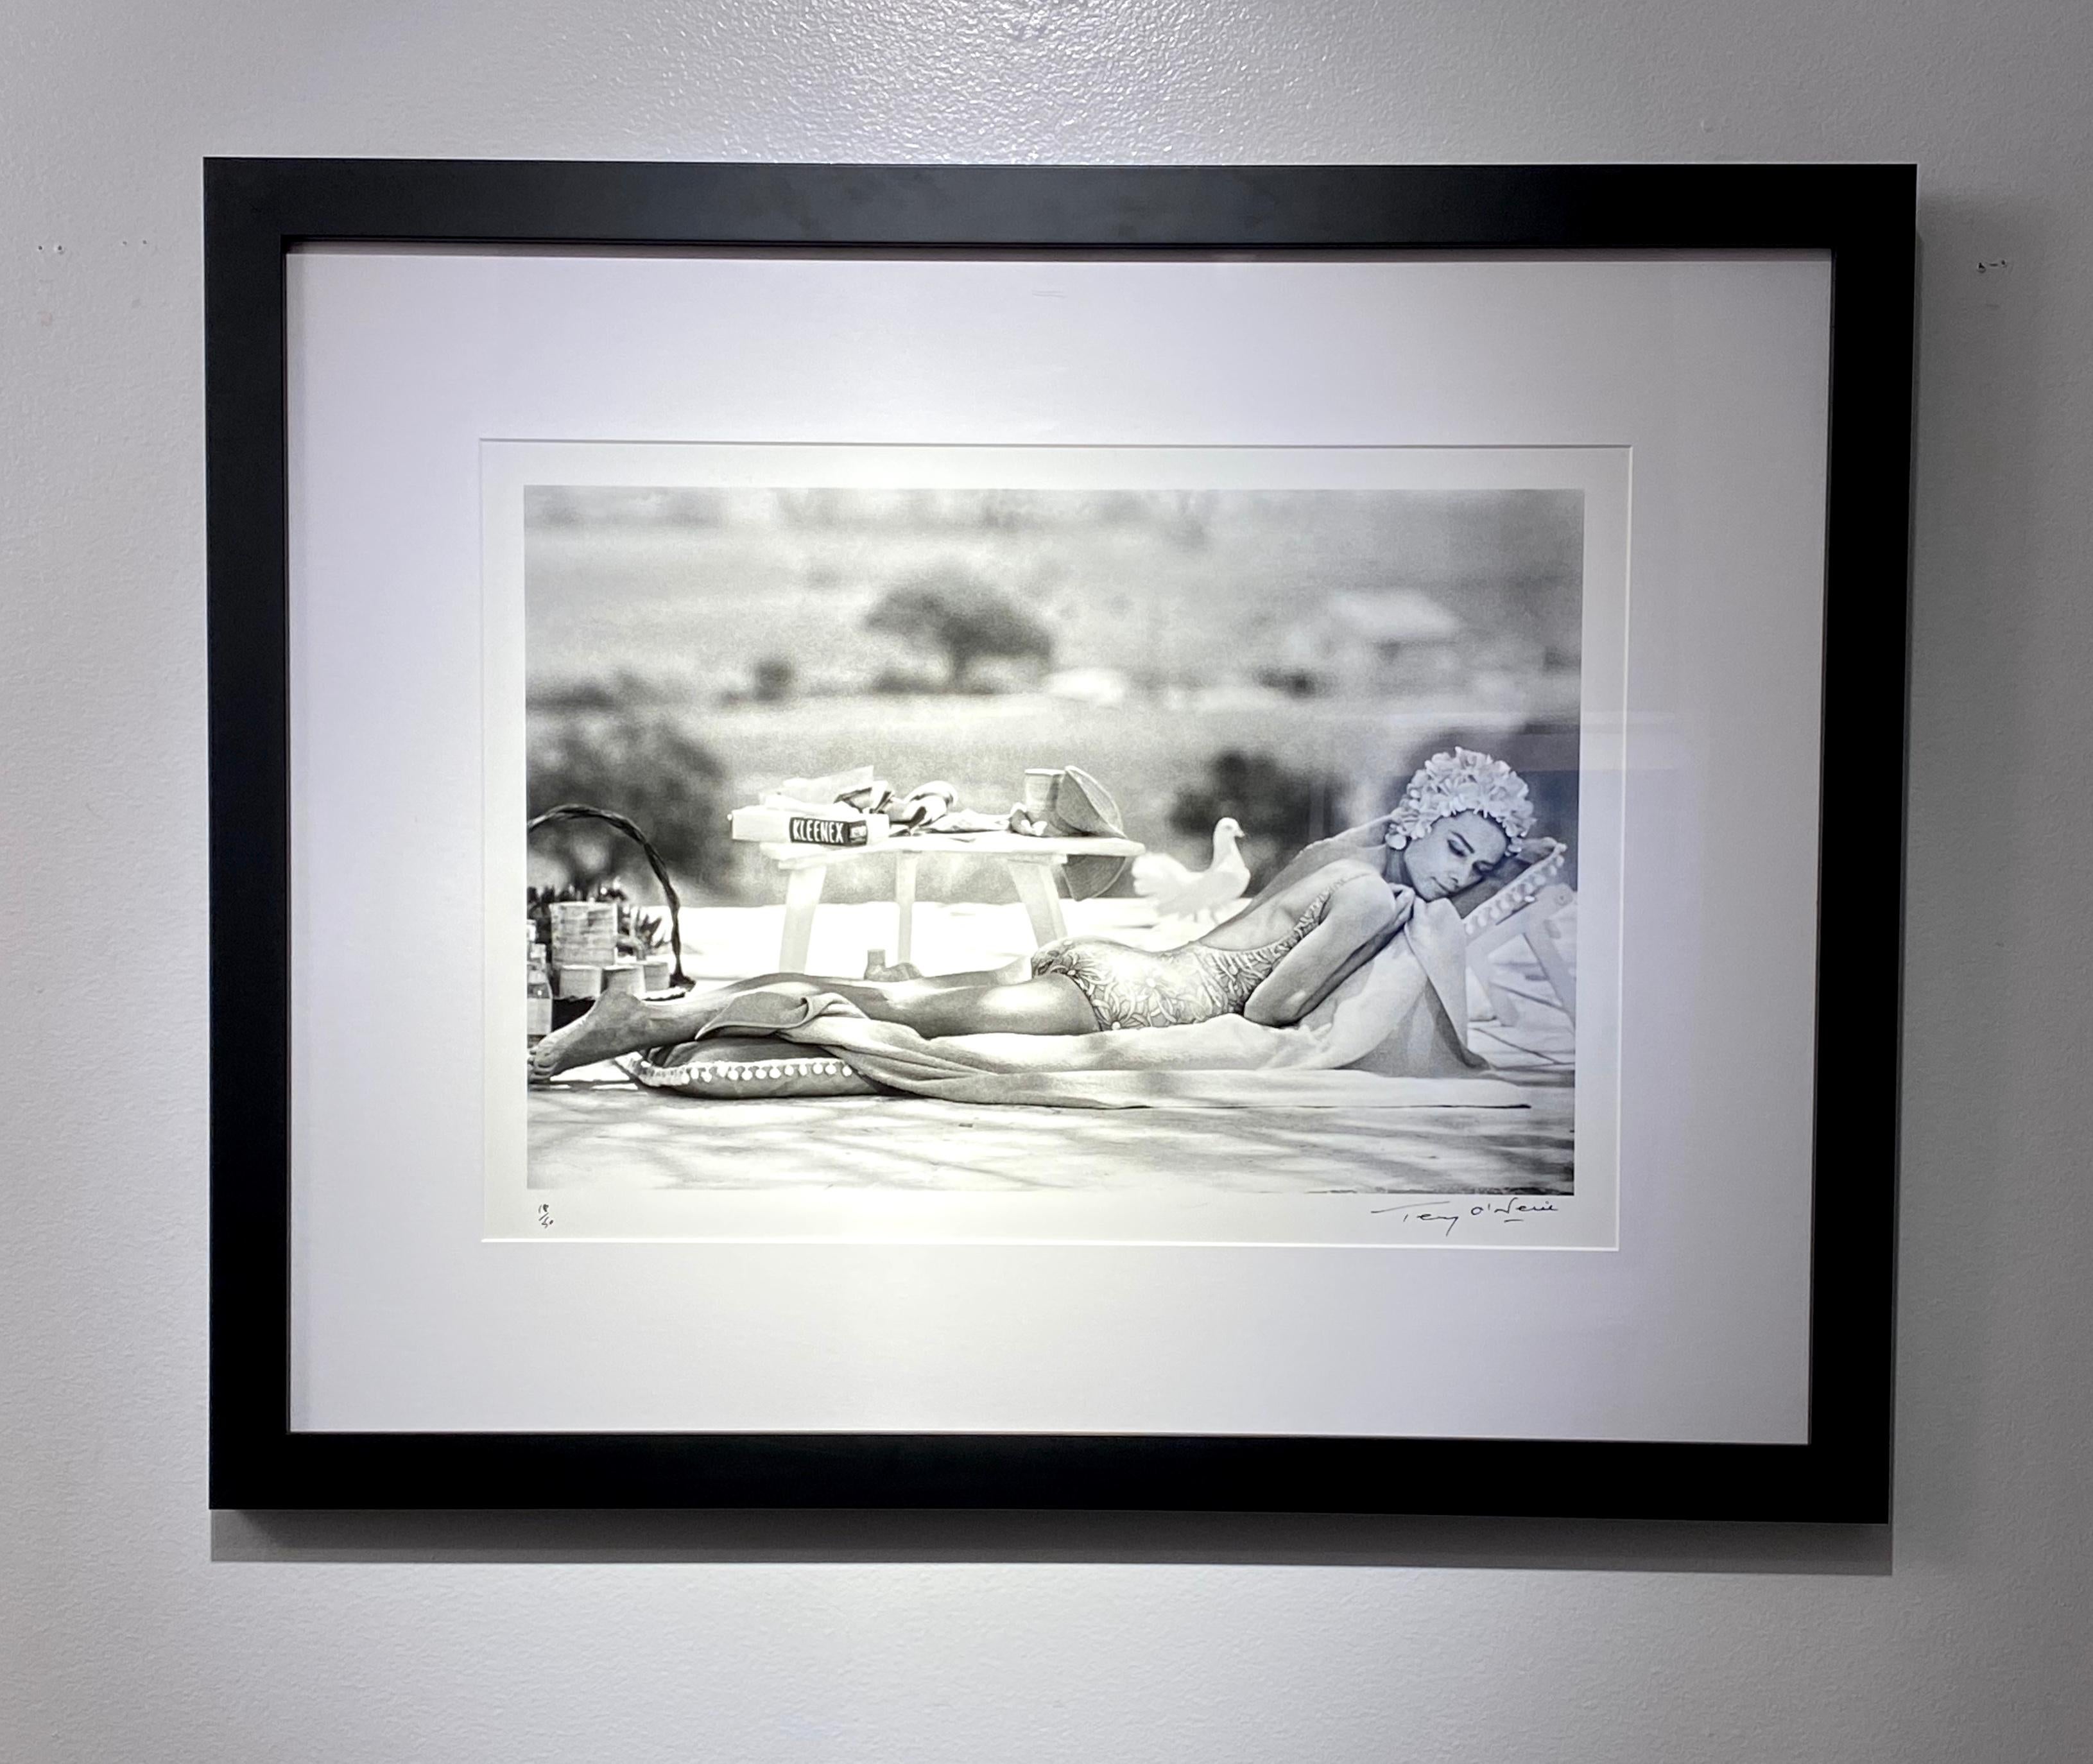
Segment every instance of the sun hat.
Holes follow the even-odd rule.
[[[1118,804],[1109,791],[1093,774],[1071,765],[1060,769],[1045,819],[1055,832],[1067,836],[1126,838]],[[1081,900],[1100,895],[1115,882],[1129,860],[1125,856],[1073,855],[1068,859],[1064,868],[1071,899]]]
[[[1091,774],[1076,766],[1062,767],[1055,783],[1046,818],[1059,833],[1073,836],[1125,837],[1117,804],[1108,791]]]

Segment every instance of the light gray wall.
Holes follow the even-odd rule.
[[[2086,1224],[2088,640],[2093,638],[2093,11],[2081,0],[1613,0],[1223,4],[1221,0],[737,0],[722,5],[398,0],[32,0],[0,20],[0,1753],[15,1758],[862,1758],[2058,1759],[2080,1757],[2093,1722],[2088,1656],[2089,1233]],[[1893,1554],[1874,1540],[1487,1528],[1086,1522],[628,1527],[226,1527],[214,1540],[205,1506],[205,811],[198,158],[209,153],[1225,161],[1916,158],[1925,177],[1898,1493]],[[1858,913],[1886,854],[1852,851]]]

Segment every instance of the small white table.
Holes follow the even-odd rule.
[[[1027,912],[1036,944],[1042,945],[1067,934],[1054,872],[1072,856],[1135,857],[1146,848],[1136,840],[1106,837],[1034,837],[1006,832],[891,836],[860,846],[836,847],[765,842],[759,848],[786,877],[786,903],[778,969],[784,972],[805,972],[815,912],[821,898],[826,871],[834,865],[890,855],[895,860],[896,963],[911,960],[917,865],[925,855],[958,855],[998,858],[1005,863]]]

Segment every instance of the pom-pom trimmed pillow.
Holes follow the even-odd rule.
[[[697,1097],[742,1099],[763,1099],[880,1094],[881,1087],[858,1074],[846,1061],[820,1047],[804,1047],[774,1038],[722,1036],[629,1055],[618,1062],[627,1075],[643,1086]]]

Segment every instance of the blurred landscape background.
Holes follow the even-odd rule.
[[[648,831],[695,904],[754,905],[782,900],[782,882],[756,852],[727,839],[727,812],[782,781],[868,763],[899,791],[943,778],[966,808],[1001,813],[1020,799],[1027,766],[1081,765],[1114,793],[1130,836],[1202,869],[1216,818],[1235,816],[1257,881],[1305,842],[1383,811],[1423,757],[1456,741],[1489,751],[1526,774],[1540,811],[1536,830],[1575,845],[1584,509],[1577,491],[1072,492],[532,488],[526,495],[530,810],[575,800],[626,813]],[[652,897],[644,865],[614,835],[557,827],[533,840],[535,883],[622,882],[639,899]],[[955,858],[925,873],[926,897],[1001,902],[1013,898],[1001,865]],[[871,861],[831,871],[828,899],[878,899],[891,887],[890,865]]]

